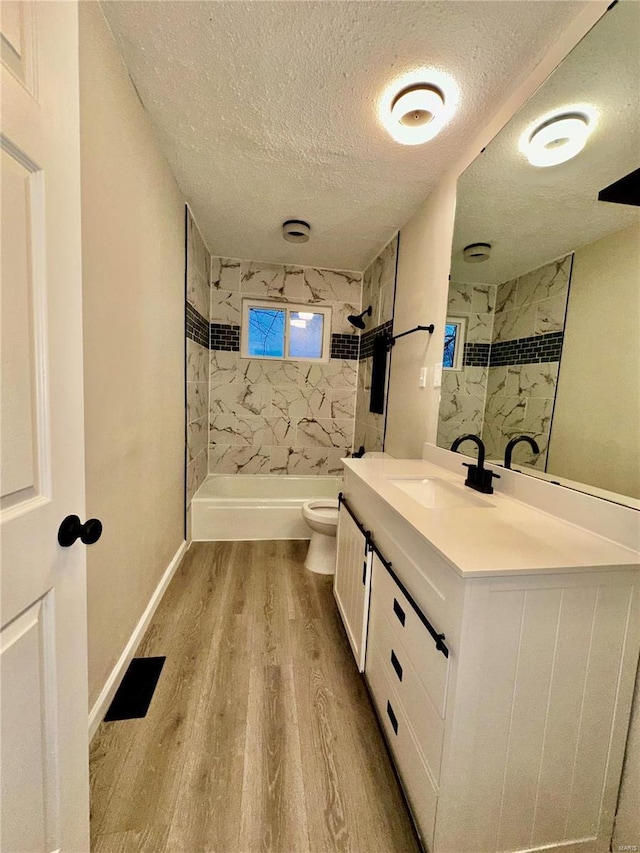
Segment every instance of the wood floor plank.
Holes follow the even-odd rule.
[[[301,853],[309,852],[309,841],[303,783],[303,774],[292,667],[267,666],[252,668],[249,695],[249,718],[247,728],[245,769],[242,792],[242,821],[238,849],[250,851],[294,851]]]
[[[417,853],[419,846],[384,745],[364,683],[357,671],[333,598],[332,579],[305,571],[306,542],[195,543],[180,566],[140,646],[145,654],[167,654],[167,662],[146,718],[102,725],[92,745],[92,851],[102,853],[156,850],[160,853],[294,853],[348,851],[355,853]]]
[[[98,836],[92,847],[93,853],[171,853],[166,845],[169,828],[165,827],[155,827]]]
[[[249,595],[251,599],[252,615],[254,626],[252,633],[252,666],[275,666],[288,664],[291,660],[291,653],[286,603],[286,572],[283,566],[284,545],[276,541],[253,542]]]
[[[235,615],[231,606],[223,613],[210,642],[209,655],[200,685],[201,697],[189,737],[179,793],[174,804],[168,850],[189,852],[200,850],[227,852],[237,850],[241,816],[241,792],[244,773],[252,622],[246,614]],[[234,600],[236,592],[244,586],[249,567],[236,566],[232,576],[230,603]]]

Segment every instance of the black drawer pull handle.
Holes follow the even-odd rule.
[[[367,562],[365,561],[363,563],[363,567],[362,584],[366,586],[366,580]]]
[[[386,710],[395,734],[397,735],[398,731],[398,722],[391,705],[388,700]]]
[[[402,681],[403,673],[403,669],[394,651],[392,649],[391,654],[391,663],[398,677],[399,681]]]
[[[403,627],[404,627],[405,623],[405,613],[403,609],[394,597],[393,609],[395,614]]]

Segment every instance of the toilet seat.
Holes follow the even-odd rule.
[[[339,511],[339,505],[337,500],[329,499],[321,499],[310,501],[303,504],[303,513],[309,520],[318,522],[322,524],[330,524],[335,523],[337,526]]]

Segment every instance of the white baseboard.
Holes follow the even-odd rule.
[[[154,614],[170,582],[188,547],[187,541],[183,541],[164,573],[152,595],[150,600],[115,666],[109,676],[103,688],[89,714],[89,742],[91,741],[111,702],[119,685]]]

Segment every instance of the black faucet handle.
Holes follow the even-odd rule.
[[[489,469],[482,468],[477,465],[470,463],[461,463],[470,470],[464,484],[484,494],[493,494],[492,480],[494,477],[499,479],[500,475]]]

